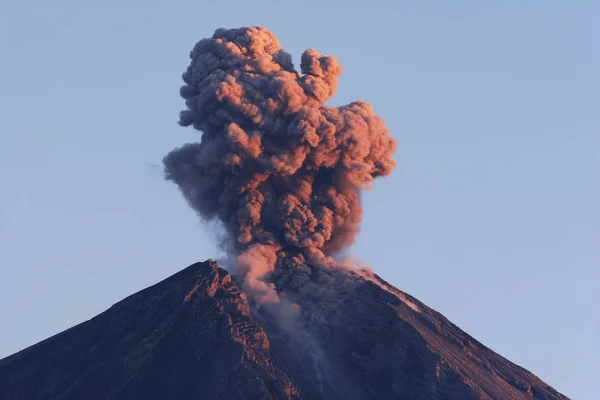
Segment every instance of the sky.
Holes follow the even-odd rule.
[[[203,226],[172,183],[162,180],[161,157],[183,143],[200,140],[198,132],[177,125],[179,111],[185,106],[178,92],[192,45],[218,28],[262,25],[274,32],[298,65],[301,53],[309,47],[337,57],[344,70],[333,106],[360,99],[370,102],[398,141],[397,168],[365,195],[362,231],[352,252],[388,281],[437,310],[475,338],[574,399],[595,399],[600,358],[600,207],[600,53],[598,48],[600,3],[593,1],[532,0],[396,1],[231,1],[227,2],[107,0],[101,2],[21,0],[0,0],[0,359],[100,313],[119,300],[170,275],[196,261],[221,257],[214,239],[215,226]]]

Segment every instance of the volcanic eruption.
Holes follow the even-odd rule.
[[[180,114],[180,124],[202,131],[200,141],[171,151],[164,159],[166,177],[177,184],[186,199],[203,219],[220,221],[226,231],[221,244],[233,260],[231,274],[211,260],[193,264],[161,282],[132,295],[97,316],[0,361],[0,399],[174,399],[185,398],[254,400],[295,399],[477,400],[484,399],[563,400],[568,399],[529,372],[493,352],[421,302],[387,283],[369,270],[356,268],[342,258],[339,252],[355,240],[362,214],[360,195],[376,177],[388,175],[396,165],[391,157],[397,145],[369,104],[359,101],[336,108],[323,104],[334,95],[341,68],[335,59],[307,49],[298,72],[274,35],[264,28],[220,29],[195,45],[181,92],[188,108]]]
[[[274,277],[298,268],[349,268],[330,256],[354,242],[362,215],[360,191],[368,188],[375,178],[390,174],[395,165],[392,155],[397,146],[381,118],[375,115],[370,104],[360,100],[337,108],[323,104],[335,94],[342,68],[335,58],[310,49],[301,54],[300,72],[294,68],[290,54],[285,52],[275,36],[262,26],[236,29],[218,29],[211,38],[200,40],[190,53],[191,62],[183,76],[185,84],[180,91],[188,108],[180,113],[180,126],[191,126],[202,132],[200,142],[187,144],[169,153],[164,160],[166,177],[177,184],[186,199],[203,219],[220,219],[226,232],[222,245],[227,252],[235,256],[234,271],[242,277],[244,290],[256,301],[263,303],[279,302],[280,298]]]

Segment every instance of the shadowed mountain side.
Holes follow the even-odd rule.
[[[333,350],[344,366],[353,370],[351,377],[365,387],[370,398],[386,399],[567,399],[531,373],[500,356],[468,335],[441,315],[414,298],[390,286],[381,279],[381,284],[388,287],[389,293],[369,281],[361,286],[328,318],[330,334],[327,349]]]
[[[0,361],[0,399],[182,399],[187,398],[210,399],[251,399],[296,398],[296,391],[288,377],[275,365],[269,352],[269,343],[263,329],[250,319],[247,303],[227,272],[210,261],[195,264],[157,284],[130,296],[94,318]]]
[[[322,358],[331,366],[325,377],[317,376],[312,365],[276,327],[276,323],[261,315],[251,316],[245,296],[240,292],[228,273],[212,261],[195,264],[159,283],[125,299],[94,318],[0,361],[0,399],[169,399],[173,398],[232,399],[500,399],[567,399],[531,373],[498,355],[472,338],[435,311],[376,277],[374,282],[365,281],[337,305],[326,309],[326,324],[314,333],[319,339]]]

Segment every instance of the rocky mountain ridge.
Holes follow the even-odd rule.
[[[121,301],[100,315],[0,361],[0,399],[568,399],[532,374],[498,355],[462,331],[441,315],[409,295],[397,290],[375,275],[374,279],[352,277],[353,286],[343,295],[328,299],[332,305],[310,314],[311,303],[301,304],[310,315],[319,315],[318,321],[288,326],[288,330],[281,328],[285,325],[260,310],[252,313],[247,300],[228,272],[212,261],[196,263],[166,279]],[[323,286],[317,278],[313,291]]]

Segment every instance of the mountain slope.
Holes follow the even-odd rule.
[[[92,319],[0,361],[0,398],[5,399],[74,399],[233,398],[277,398],[294,397],[296,392],[290,380],[272,362],[265,333],[249,316],[248,306],[227,272],[210,261],[201,264],[195,264],[159,283],[121,301],[105,312]]]
[[[310,334],[318,338],[318,351],[311,354],[299,350],[273,321],[263,315],[251,315],[246,299],[227,272],[211,261],[195,264],[161,282],[123,300],[96,317],[0,361],[0,398],[7,399],[288,399],[567,399],[531,373],[501,357],[466,334],[438,313],[377,277],[374,281],[365,280],[348,295],[330,307],[323,308],[324,322]],[[323,362],[315,365],[315,357]]]

